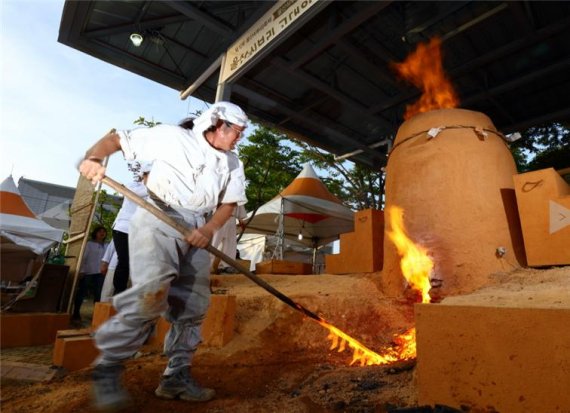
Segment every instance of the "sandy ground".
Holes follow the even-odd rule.
[[[414,375],[415,361],[404,361],[391,366],[350,366],[351,354],[348,350],[341,353],[329,350],[328,331],[276,299],[241,275],[214,276],[214,288],[218,293],[235,294],[238,302],[236,331],[233,340],[222,348],[201,347],[195,358],[193,373],[202,384],[217,389],[217,398],[204,404],[158,400],[153,394],[166,360],[157,352],[128,361],[124,382],[133,399],[133,405],[125,412],[230,412],[234,413],[257,412],[386,412],[418,406]],[[389,345],[394,334],[400,333],[413,325],[413,302],[385,297],[377,288],[379,273],[342,276],[325,275],[313,276],[262,276],[273,286],[375,351],[380,352],[384,346]],[[473,305],[548,306],[570,308],[570,266],[544,270],[522,269],[507,273],[490,275],[490,286],[467,296],[449,297],[440,304],[469,302]],[[40,384],[2,383],[2,412],[93,412],[90,402],[90,368]]]

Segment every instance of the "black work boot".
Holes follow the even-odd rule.
[[[177,398],[188,401],[199,401],[204,402],[213,399],[215,395],[215,391],[212,389],[200,387],[196,381],[191,377],[189,368],[185,367],[170,376],[163,375],[159,386],[155,391],[155,395],[161,398],[169,399],[173,399]]]
[[[130,398],[128,394],[121,385],[121,377],[124,367],[118,363],[114,365],[99,365],[95,366],[92,374],[93,380],[93,396],[95,408],[101,411],[117,411],[130,405]]]

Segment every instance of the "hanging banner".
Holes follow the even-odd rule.
[[[329,1],[317,0],[280,0],[274,6],[228,49],[221,71],[220,83],[225,82],[242,70],[255,58],[266,54],[269,50],[277,45],[279,41],[283,40],[307,19],[330,3]]]

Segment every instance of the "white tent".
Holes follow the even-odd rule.
[[[266,236],[262,234],[256,234],[250,233],[248,234],[243,234],[238,244],[237,243],[237,248],[239,251],[241,259],[250,261],[250,271],[255,271],[256,267],[256,263],[263,261],[264,257],[264,253],[266,244]]]
[[[337,239],[341,233],[353,231],[354,225],[354,213],[329,191],[316,174],[311,165],[307,163],[299,175],[281,193],[258,209],[255,215],[251,218],[252,213],[248,214],[246,233],[269,234],[275,234],[282,239],[286,238],[294,240],[313,248],[327,244]]]
[[[13,180],[12,175],[4,180],[0,186],[0,234],[2,238],[2,249],[6,248],[10,244],[14,244],[8,249],[24,249],[29,250],[38,255],[43,255],[55,244],[62,241],[63,231],[52,227],[36,217],[25,203]]]
[[[70,219],[69,211],[70,207],[70,201],[65,201],[49,209],[38,215],[38,218],[45,222],[49,225],[55,228],[60,229],[64,231],[69,231]]]
[[[242,236],[237,246],[240,253],[240,258],[246,260],[250,260],[250,270],[255,272],[257,263],[270,259],[279,243],[275,234],[271,235],[257,234],[249,233]],[[331,244],[318,247],[316,256],[314,256],[315,250],[297,242],[297,240],[285,239],[283,247],[283,255],[281,259],[298,262],[311,263],[315,266],[314,273],[321,273],[324,266],[325,255],[333,253]]]

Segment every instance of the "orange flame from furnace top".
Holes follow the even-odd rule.
[[[388,210],[391,228],[388,234],[395,244],[399,254],[402,258],[400,263],[403,275],[412,289],[420,292],[424,303],[430,302],[429,291],[431,287],[429,277],[433,268],[433,262],[427,254],[427,250],[413,243],[406,235],[403,222],[403,210],[397,207],[393,207]],[[328,329],[330,333],[327,338],[332,341],[330,349],[342,352],[348,347],[353,350],[353,358],[350,364],[358,363],[362,366],[367,365],[381,365],[388,364],[398,361],[416,358],[416,333],[415,328],[411,328],[404,333],[396,336],[393,340],[394,345],[385,348],[379,353],[374,352],[366,347],[361,343],[340,330],[321,319],[318,323]]]
[[[458,106],[459,100],[454,89],[443,70],[441,50],[441,40],[438,38],[432,38],[427,45],[425,44],[419,44],[416,50],[412,53],[401,63],[394,63],[393,66],[400,76],[405,80],[410,82],[423,91],[422,97],[415,103],[407,106],[404,118],[406,120],[418,113],[426,112],[435,109],[450,108],[454,108]]]

